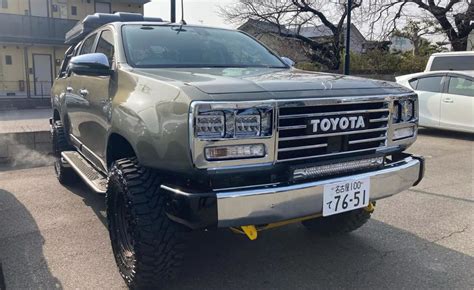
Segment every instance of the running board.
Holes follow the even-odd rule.
[[[81,155],[75,151],[65,151],[60,154],[64,159],[76,172],[92,189],[98,193],[105,194],[107,189],[107,178],[97,170]]]

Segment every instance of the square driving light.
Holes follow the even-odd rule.
[[[205,148],[205,155],[206,159],[210,161],[221,160],[240,159],[265,157],[265,148],[264,144],[254,144],[252,145],[237,145],[227,146],[209,147]]]
[[[394,141],[411,137],[413,137],[415,132],[415,128],[413,126],[411,127],[396,129],[394,130],[393,135],[393,139]]]

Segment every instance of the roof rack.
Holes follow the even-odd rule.
[[[138,22],[142,21],[159,22],[163,22],[162,18],[145,17],[141,14],[135,13],[118,12],[113,14],[100,13],[96,13],[88,16],[84,18],[84,20],[78,22],[71,30],[66,33],[65,42],[66,44],[73,45],[78,43],[86,36],[91,32],[96,29],[108,23],[117,22]]]

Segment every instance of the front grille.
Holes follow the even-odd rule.
[[[279,107],[278,128],[278,156],[277,160],[280,162],[311,159],[325,159],[337,157],[347,157],[355,155],[369,154],[377,149],[386,145],[389,120],[389,103],[386,101],[375,102],[306,106],[284,107]],[[325,132],[319,131],[315,133],[312,130],[311,120],[325,118],[334,118],[350,117],[353,116],[362,116],[365,121],[365,128],[354,129],[348,128],[343,130],[339,128],[335,130],[329,130]]]

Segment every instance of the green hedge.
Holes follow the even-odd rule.
[[[391,74],[400,75],[420,72],[424,71],[429,56],[415,56],[411,53],[395,54],[377,51],[373,51],[363,54],[351,54],[351,74]],[[305,70],[322,71],[328,71],[324,67],[317,63],[299,63],[295,66]],[[341,64],[340,73],[345,64]]]

